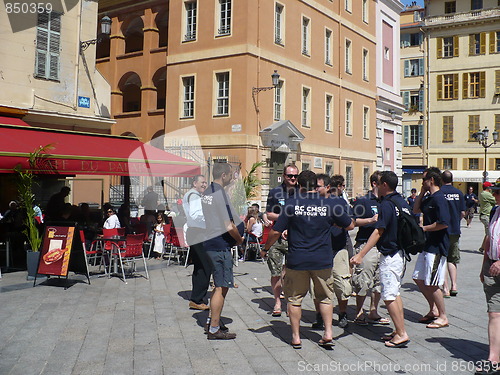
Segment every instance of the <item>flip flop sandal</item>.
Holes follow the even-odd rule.
[[[385,344],[386,347],[391,348],[402,348],[407,347],[408,343],[410,343],[410,340],[406,340],[399,343],[396,343],[392,341],[387,341]]]
[[[300,349],[302,348],[302,344],[301,342],[297,344],[291,343],[292,348],[295,349]]]
[[[281,317],[282,313],[282,311],[280,310],[273,310],[272,315],[271,313],[272,317]]]
[[[367,320],[364,318],[361,319],[357,318],[354,320],[355,325],[356,324],[362,326],[367,326],[368,324]]]
[[[458,291],[456,290],[451,290],[450,292],[450,296],[451,296],[453,297],[458,295]]]
[[[326,349],[332,349],[335,345],[334,341],[333,343],[333,338],[332,340],[328,340],[320,339],[318,343],[319,346]]]
[[[380,317],[376,319],[372,319],[368,318],[366,319],[367,323],[371,324],[388,325],[390,324],[390,320],[386,318]]]
[[[383,341],[391,341],[394,337],[396,333],[397,332],[393,332],[387,335],[382,336],[380,339]]]
[[[419,323],[426,324],[432,323],[437,317],[425,315],[426,316],[421,317],[418,321]]]

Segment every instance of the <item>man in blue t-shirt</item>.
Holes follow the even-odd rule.
[[[435,167],[430,167],[423,171],[423,179],[421,191],[415,202],[414,212],[422,212],[424,220],[423,227],[426,237],[425,249],[418,257],[413,275],[413,279],[426,299],[429,305],[429,312],[420,319],[420,323],[427,323],[427,328],[441,328],[449,325],[445,309],[443,294],[440,288],[444,282],[449,244],[449,238],[448,229],[450,225],[450,218],[449,205],[441,189],[442,179],[440,170]]]
[[[295,196],[297,189],[297,180],[299,172],[297,166],[290,164],[283,168],[283,183],[277,187],[269,191],[266,207],[266,215],[268,220],[275,222],[278,218],[287,198]],[[275,317],[281,316],[281,303],[282,281],[285,271],[283,267],[284,258],[288,250],[288,242],[283,239],[279,239],[277,243],[272,247],[267,255],[267,263],[271,273],[271,287],[273,291],[274,301],[272,316]]]
[[[447,260],[447,268],[451,283],[448,286],[448,279],[445,275],[443,290],[444,297],[456,296],[458,294],[457,287],[457,265],[460,261],[459,239],[461,234],[460,225],[461,220],[465,217],[465,202],[463,194],[460,190],[452,186],[453,176],[449,170],[442,171],[442,179],[443,183],[441,190],[443,193],[449,204],[450,216],[450,226],[448,227],[449,239],[449,244]]]
[[[473,219],[476,209],[477,205],[479,202],[477,195],[473,192],[473,187],[469,185],[467,194],[464,196],[466,208],[466,213],[465,217],[467,226],[468,229],[470,226],[470,224]]]
[[[309,289],[311,279],[314,285],[315,299],[320,302],[319,308],[324,322],[325,332],[318,344],[323,347],[333,347],[332,323],[333,305],[333,285],[332,268],[333,260],[331,228],[334,224],[342,228],[349,230],[354,228],[354,223],[345,210],[345,204],[339,200],[321,197],[316,190],[317,180],[315,173],[311,171],[304,171],[299,175],[298,182],[301,189],[296,196],[287,199],[281,213],[270,234],[262,252],[263,257],[275,241],[287,230],[289,247],[286,259],[287,273],[284,282],[284,290],[288,305],[288,310],[292,331],[292,346],[297,349],[301,348],[300,332],[301,304],[304,297]]]
[[[207,339],[212,340],[234,339],[236,334],[230,333],[220,320],[221,313],[228,290],[234,286],[231,248],[242,243],[243,226],[230,201],[224,190],[224,186],[228,185],[232,179],[231,166],[227,163],[214,163],[213,170],[213,182],[208,186],[202,199],[202,207],[206,226],[204,248],[213,265],[213,275],[214,287],[210,301],[210,317],[207,321]]]
[[[404,347],[411,341],[405,329],[403,303],[400,294],[401,280],[404,273],[404,255],[397,242],[398,217],[399,213],[395,202],[410,215],[410,210],[407,203],[400,194],[395,191],[398,183],[398,176],[393,171],[383,171],[378,182],[378,197],[383,197],[379,208],[377,221],[375,227],[363,249],[357,254],[351,258],[351,264],[359,266],[368,252],[376,245],[380,255],[379,266],[381,290],[381,297],[384,301],[391,318],[394,323],[395,329],[392,334],[382,337],[387,347],[396,348]]]
[[[356,294],[356,317],[354,322],[359,325],[376,324],[387,325],[391,323],[387,318],[381,317],[378,313],[378,307],[380,300],[380,292],[379,251],[370,251],[363,259],[362,263],[355,266],[352,278],[352,282],[353,288]],[[381,174],[381,171],[374,171],[370,177],[370,184],[372,188],[365,196],[357,199],[354,203],[353,211],[355,219],[355,223],[359,228],[355,239],[354,252],[356,254],[360,252],[366,244],[375,227],[377,221],[380,204],[378,197],[378,185]],[[371,294],[371,301],[368,315],[366,317],[363,307],[367,294]]]

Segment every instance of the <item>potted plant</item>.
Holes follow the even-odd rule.
[[[35,175],[33,172],[38,166],[46,151],[53,147],[50,145],[45,146],[41,146],[29,155],[28,162],[30,168],[23,170],[19,165],[15,169],[18,175],[17,185],[18,189],[20,206],[24,209],[26,214],[23,219],[24,228],[23,233],[27,238],[29,248],[27,250],[27,257],[28,279],[34,277],[38,266],[39,256],[39,252],[42,241],[42,237],[36,224],[35,218],[36,214],[34,209],[35,197],[33,191],[33,186],[35,183]]]

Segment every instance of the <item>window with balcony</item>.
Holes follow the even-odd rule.
[[[284,6],[280,4],[276,3],[275,8],[275,16],[274,39],[276,44],[280,45],[284,45],[284,31],[283,26],[284,28]]]
[[[325,33],[325,64],[331,66],[332,64],[332,31],[326,28]]]
[[[424,90],[423,89],[416,91],[402,91],[401,94],[406,111],[408,111],[410,115],[419,112],[423,112],[424,100]]]
[[[473,56],[476,55],[484,55],[486,52],[486,33],[482,33],[470,34],[469,37],[469,55]]]
[[[283,87],[284,81],[280,80],[274,91],[274,121],[278,121],[282,120],[283,116]]]
[[[485,97],[485,71],[479,72],[463,73],[463,98],[465,99],[481,98]]]
[[[456,11],[456,1],[446,1],[444,4],[445,15],[446,14],[455,13]]]
[[[182,77],[183,89],[183,107],[182,118],[194,118],[195,90],[195,76]]]
[[[445,143],[449,143],[453,142],[453,116],[443,116],[442,133],[442,142]]]
[[[352,102],[348,101],[346,102],[345,115],[345,127],[346,135],[352,135]]]
[[[458,92],[459,88],[458,83],[458,74],[446,74],[442,75],[437,75],[437,96],[438,100],[451,100],[458,99]]]
[[[196,40],[197,24],[197,1],[189,1],[184,3],[185,21],[185,30],[184,41],[191,41]]]
[[[423,125],[419,124],[416,124],[412,125],[405,125],[404,128],[404,146],[422,146],[423,130]]]
[[[468,118],[468,142],[477,142],[477,141],[473,136],[473,134],[477,133],[480,129],[480,116],[478,115],[469,115]]]
[[[405,77],[418,76],[423,76],[424,74],[424,60],[423,58],[419,58],[417,59],[413,59],[405,60],[404,63],[404,75]]]
[[[216,73],[217,89],[217,103],[216,116],[227,116],[229,113],[229,87],[230,81],[229,83],[230,76],[229,72],[224,72],[220,73]]]
[[[35,64],[35,68],[34,77],[59,81],[59,75],[61,32],[61,14],[56,12],[44,13],[38,14],[36,33]]]
[[[478,10],[483,8],[483,0],[471,0],[471,10]]]
[[[325,129],[328,133],[332,131],[332,96],[330,95],[326,95],[325,98]]]
[[[310,89],[308,88],[303,87],[302,90],[302,119],[301,123],[303,127],[310,127],[310,109],[309,111],[310,105]]]
[[[306,17],[302,17],[302,54],[306,56],[310,56],[310,19]]]
[[[219,16],[219,20],[218,35],[229,35],[231,32],[231,0],[218,0],[219,4],[218,5],[219,9],[218,12]]]

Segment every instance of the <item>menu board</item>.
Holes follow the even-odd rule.
[[[73,245],[73,240],[75,231],[75,227],[47,226],[45,230],[42,249],[40,256],[38,271],[39,274],[62,276],[67,276],[68,272],[71,253]]]

